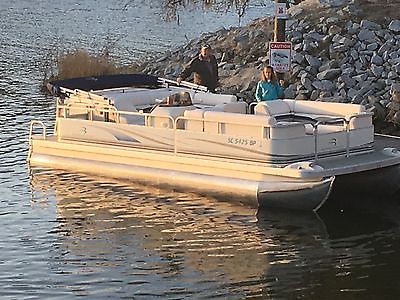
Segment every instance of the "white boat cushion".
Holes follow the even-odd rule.
[[[337,103],[317,101],[284,99],[284,100],[263,101],[257,104],[255,108],[255,114],[260,115],[277,116],[282,115],[293,114],[295,115],[318,119],[320,117],[340,117],[344,118],[348,121],[350,121],[350,129],[355,129],[368,127],[372,127],[372,114],[366,111],[364,106],[362,105],[343,103]],[[326,125],[330,127],[334,125]],[[337,129],[331,128],[335,131]]]
[[[110,99],[114,102],[115,107],[119,110],[126,111],[136,111],[136,106],[151,105],[156,103],[156,99],[162,99],[167,96],[173,93],[173,91],[171,91],[167,88],[154,89],[154,90],[144,88],[142,89],[137,88],[133,89],[123,89],[103,91],[100,94]]]
[[[372,114],[368,113],[362,113],[353,118],[350,119],[350,129],[355,129],[368,127],[372,127]]]
[[[192,102],[195,104],[211,105],[215,105],[233,102],[237,102],[237,98],[235,95],[221,94],[217,94],[205,92],[198,92],[193,94],[192,98]]]
[[[148,116],[146,125],[155,127],[160,128],[173,128],[173,121],[179,116],[183,116],[185,111],[189,110],[193,110],[197,109],[193,106],[158,106],[151,112],[150,116]],[[178,122],[177,127],[183,130],[184,124],[183,119],[182,122]]]
[[[276,126],[271,127],[270,136],[271,139],[291,139],[296,138],[303,137],[306,135],[306,131],[305,126],[303,123],[297,122],[277,122]]]
[[[276,121],[275,118],[258,115],[249,115],[225,112],[206,111],[204,114],[204,131],[209,133],[220,134],[230,134],[236,136],[244,136],[257,138],[258,137],[266,138],[268,135],[269,127],[276,125]]]
[[[255,114],[258,115],[276,116],[277,115],[290,114],[291,112],[290,106],[285,101],[279,100],[271,100],[269,101],[262,101],[258,103],[255,107]]]
[[[243,101],[237,101],[239,102],[234,102],[223,104],[219,104],[215,106],[215,109],[210,109],[212,110],[228,112],[235,113],[239,113],[246,114],[247,112],[247,103]]]
[[[203,109],[188,110],[184,112],[185,122],[185,129],[193,131],[204,131],[204,122],[198,120],[203,119],[205,111],[209,111],[226,112],[246,114],[247,110],[247,103],[243,101],[238,101],[240,102],[235,102],[223,104],[219,104],[215,106],[202,108]]]
[[[293,112],[296,114],[297,113],[313,114],[322,115],[344,117],[348,117],[352,115],[359,114],[365,111],[365,109],[363,105],[344,103],[325,102],[319,101],[296,100],[294,103],[294,108]]]
[[[191,131],[204,131],[204,123],[203,119],[205,111],[201,109],[196,109],[194,110],[187,110],[184,112],[185,122],[185,129]]]
[[[337,125],[319,125],[318,128],[318,134],[323,134],[337,132],[345,131],[347,129],[343,126]],[[305,126],[306,134],[311,135],[313,135],[314,127],[310,124],[305,124]]]
[[[274,116],[278,115],[291,114],[308,114],[326,116],[330,116],[345,117],[349,118],[350,116],[363,113],[365,109],[363,105],[343,103],[325,102],[320,101],[298,100],[294,100],[284,99],[286,100],[281,100],[263,101],[258,103],[255,108],[255,113]]]

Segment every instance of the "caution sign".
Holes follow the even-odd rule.
[[[276,72],[285,73],[285,72],[289,72],[291,68],[291,55],[292,43],[290,42],[270,42],[269,45],[269,57],[270,65],[274,68]]]

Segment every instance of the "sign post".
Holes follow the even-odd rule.
[[[275,0],[275,12],[274,33],[274,41],[282,42],[285,41],[285,31],[287,15],[287,1],[285,0]]]
[[[287,14],[287,0],[275,0],[275,11],[274,34],[274,41],[277,42],[285,42],[285,33]],[[277,73],[277,76],[280,80],[284,78],[284,75],[282,71],[279,71],[279,66],[277,70],[274,66]],[[271,43],[270,46],[270,64],[272,65],[273,61],[271,59],[271,51],[273,51],[271,48]],[[291,56],[289,56],[289,68],[290,70],[290,66]],[[279,64],[276,60],[276,64],[278,65]],[[289,50],[289,54],[291,54],[290,52]],[[291,50],[291,45],[290,48]],[[286,63],[287,65],[287,60]]]

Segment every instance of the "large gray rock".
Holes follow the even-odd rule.
[[[325,36],[315,31],[311,31],[311,32],[303,34],[303,36],[304,40],[320,42],[323,40],[324,37]]]
[[[363,29],[365,29],[378,30],[382,28],[381,25],[371,21],[367,20],[365,20],[365,19],[361,21],[360,26]]]
[[[338,69],[339,67],[339,65],[337,61],[335,60],[331,60],[327,62],[320,66],[320,68],[318,70],[320,73],[331,69]]]
[[[333,91],[334,87],[334,83],[333,85],[332,81],[328,80],[321,80],[321,90],[325,91],[329,91],[329,92]]]
[[[379,66],[383,64],[383,60],[382,57],[381,57],[376,53],[375,52],[371,59],[371,63],[374,64],[379,65]]]
[[[368,41],[373,40],[376,36],[374,32],[368,29],[361,29],[358,35],[358,39],[361,41]]]
[[[318,69],[321,65],[321,61],[316,58],[310,55],[305,55],[305,58],[309,65],[314,68]]]
[[[384,70],[385,69],[381,66],[377,66],[373,64],[371,67],[371,70],[375,77],[379,77],[377,78],[381,77],[382,74]]]
[[[301,80],[301,82],[304,87],[307,91],[311,92],[313,89],[312,83],[310,79],[306,77],[302,77]]]
[[[351,88],[355,86],[356,82],[357,81],[348,75],[350,74],[342,74],[338,79],[338,81],[340,81],[344,83],[347,88]]]
[[[387,41],[386,41],[379,47],[378,52],[378,54],[381,55],[385,52],[392,48],[392,46],[393,46],[391,42]]]
[[[317,74],[317,78],[320,80],[332,80],[338,77],[341,73],[342,72],[341,69],[337,68],[335,69],[329,69],[321,72]]]
[[[344,5],[348,3],[350,1],[348,0],[319,0],[319,2],[323,5],[327,7],[335,7]]]
[[[393,67],[396,73],[400,75],[400,63],[397,64],[393,66],[395,67]]]
[[[293,56],[292,58],[292,62],[294,62],[298,64],[303,64],[305,62],[305,58],[304,55],[296,52]]]
[[[388,27],[389,29],[390,30],[396,33],[399,33],[400,31],[400,20],[392,20]]]
[[[361,73],[361,74],[354,76],[353,75],[353,79],[357,80],[356,81],[360,83],[360,82],[364,82],[367,78],[368,77],[366,73]]]

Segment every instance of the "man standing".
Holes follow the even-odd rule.
[[[209,44],[206,44],[201,47],[200,52],[195,58],[193,58],[178,77],[176,81],[179,83],[189,77],[194,72],[194,83],[208,87],[209,91],[215,92],[215,89],[218,85],[219,78],[218,77],[218,69],[217,62],[215,56],[211,52],[211,48]]]

